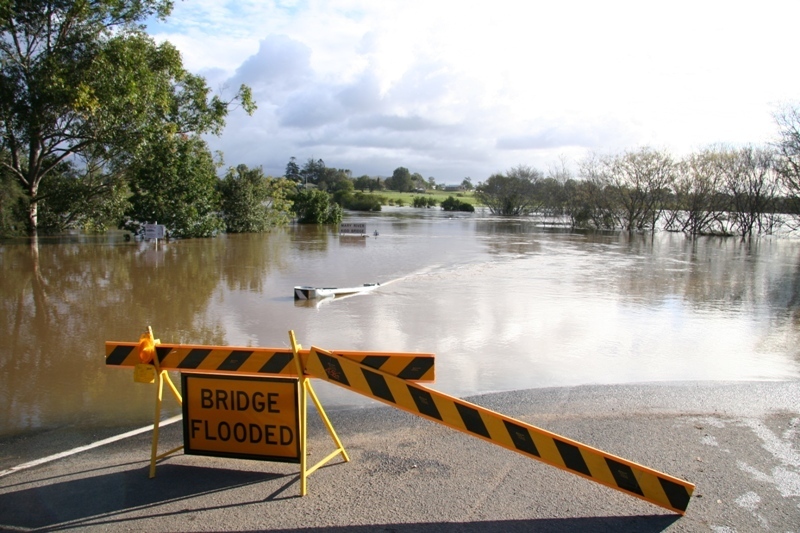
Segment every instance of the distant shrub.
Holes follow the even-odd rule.
[[[412,200],[412,207],[423,208],[436,207],[437,203],[434,197],[430,196],[415,196]]]
[[[436,199],[432,196],[414,196],[412,199],[412,206],[419,208],[425,208],[436,207],[437,203]]]
[[[452,196],[449,196],[446,200],[441,201],[441,206],[443,210],[448,211],[474,212],[474,206],[467,202],[459,200]]]
[[[347,209],[357,211],[381,211],[381,203],[378,197],[360,192],[353,193],[348,193],[340,198],[342,206]]]

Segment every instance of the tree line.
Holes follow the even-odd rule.
[[[658,229],[680,232],[690,235],[738,235],[744,237],[772,233],[779,227],[787,225],[793,228],[800,209],[800,133],[800,115],[797,108],[788,108],[777,116],[781,132],[781,141],[769,147],[711,147],[676,160],[667,152],[646,147],[618,154],[601,156],[594,154],[581,161],[577,178],[564,166],[545,175],[536,169],[522,165],[492,176],[476,188],[476,197],[495,214],[512,216],[532,214],[565,219],[574,228],[652,232]]]
[[[389,177],[353,176],[350,170],[326,166],[322,160],[310,158],[302,166],[292,156],[282,177],[265,176],[261,168],[233,165],[219,175],[224,165],[221,154],[213,155],[201,135],[221,133],[228,113],[237,106],[251,115],[256,107],[249,88],[243,85],[231,96],[212,95],[203,78],[184,70],[178,50],[168,42],[157,44],[145,31],[143,24],[149,17],[167,18],[172,8],[172,0],[93,0],[89,2],[39,0],[0,2],[0,235],[36,234],[78,228],[100,232],[115,226],[137,233],[147,223],[163,223],[174,237],[205,237],[221,232],[259,232],[295,220],[306,223],[338,223],[344,209],[380,211],[379,191],[422,192],[437,187],[436,181],[398,166]],[[776,116],[781,140],[770,147],[710,148],[677,160],[665,152],[647,148],[606,156],[592,156],[580,163],[577,177],[564,166],[545,174],[524,164],[493,176],[475,186],[475,197],[494,214],[512,216],[533,214],[566,218],[573,227],[638,231],[673,230],[692,235],[770,233],[800,211],[800,115],[797,107],[789,107]],[[472,206],[452,197],[441,203],[443,210],[469,210]],[[413,205],[431,207],[430,197],[415,197]],[[462,188],[472,190],[472,178],[463,178]]]

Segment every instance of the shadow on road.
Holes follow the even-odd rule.
[[[249,505],[300,497],[293,491],[286,491],[298,481],[298,474],[279,474],[164,464],[159,467],[159,476],[150,480],[141,468],[51,483],[42,486],[26,488],[0,495],[0,529],[54,531],[68,529],[101,528],[128,523],[135,530],[137,520],[163,517],[179,518],[184,514],[197,520],[197,513],[228,508],[244,508]],[[375,531],[389,531],[401,533],[422,532],[512,532],[516,531],[557,532],[632,532],[653,533],[662,531],[678,519],[677,514],[651,516],[593,517],[554,519],[513,520],[455,523],[392,523],[357,526],[310,528],[271,531],[289,531],[365,533]],[[203,505],[201,509],[188,503],[193,499],[266,482],[284,480],[280,487],[269,495],[250,501],[239,501],[213,506]],[[187,507],[180,510],[158,511],[163,505],[187,501]],[[192,521],[185,524],[191,528]]]
[[[145,510],[167,504],[277,479],[285,477],[287,482],[282,489],[259,501],[276,500],[286,487],[296,480],[297,475],[268,474],[215,468],[192,467],[166,464],[159,466],[159,476],[153,479],[147,477],[146,470],[136,469],[47,484],[43,486],[28,488],[0,495],[0,531],[5,527],[54,530],[79,526],[81,522],[90,520],[92,525],[97,525],[98,521],[107,523],[128,520],[127,518],[116,520],[112,518],[116,515],[133,512],[154,516]]]

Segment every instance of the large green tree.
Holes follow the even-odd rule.
[[[237,99],[249,113],[254,109],[248,88],[243,86],[231,100],[225,101],[216,95],[212,98],[203,78],[189,73],[183,68],[179,52],[170,43],[156,44],[144,31],[142,22],[151,16],[166,17],[172,9],[171,0],[0,0],[0,148],[10,155],[1,162],[27,194],[29,230],[35,236],[38,225],[38,203],[46,199],[40,192],[41,183],[54,175],[62,162],[70,161],[76,169],[86,168],[86,160],[102,166],[108,188],[116,186],[126,165],[138,157],[142,147],[170,135],[221,131],[230,104]]]
[[[294,156],[292,156],[287,164],[284,177],[292,181],[298,182],[302,180],[302,177],[299,165],[298,165]]]
[[[411,173],[406,167],[397,167],[394,171],[391,177],[387,178],[385,182],[387,189],[403,192],[409,192],[413,190],[414,185]]]
[[[354,189],[361,191],[371,190],[370,185],[371,187],[372,179],[367,175],[362,175],[354,180]]]
[[[309,158],[299,172],[299,176],[301,177],[304,184],[310,183],[315,185],[324,180],[325,172],[327,167],[322,159],[314,160],[313,158]],[[287,166],[287,172],[290,170]]]
[[[116,227],[121,219],[128,204],[129,189],[125,181],[105,172],[101,166],[94,166],[90,160],[79,169],[68,162],[62,162],[41,185],[38,196],[45,199],[39,202],[38,219],[38,227],[48,232],[61,232],[74,227],[79,227],[85,230],[99,232],[105,231],[110,227]]]
[[[322,159],[314,160],[313,158],[309,158],[303,168],[299,171],[304,185],[312,184],[322,191],[328,191],[332,193],[341,188],[340,182],[345,181],[351,181],[351,172],[346,169],[338,169],[331,167],[327,167]],[[287,175],[290,170],[287,164]]]

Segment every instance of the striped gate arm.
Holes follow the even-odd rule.
[[[160,369],[188,372],[231,373],[257,375],[296,376],[297,372],[292,361],[293,356],[291,348],[266,348],[173,344],[159,344],[155,346]],[[337,350],[333,352],[371,368],[377,369],[402,379],[424,382],[433,382],[435,378],[435,368],[434,353],[377,352]],[[133,367],[140,363],[138,352],[138,342],[105,342],[106,366],[117,367]],[[300,350],[301,358],[307,358],[309,350]]]
[[[681,514],[685,512],[694,489],[692,484],[537,427],[397,377],[328,351],[312,346],[307,359],[305,372],[313,377],[319,378],[425,418],[567,471]]]

